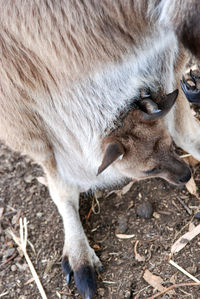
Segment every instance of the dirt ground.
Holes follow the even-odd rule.
[[[96,192],[99,204],[95,206],[95,214],[93,211],[87,221],[87,217],[92,205],[97,202],[92,194],[82,195],[80,212],[84,228],[91,244],[95,249],[103,264],[104,268],[98,278],[98,290],[96,298],[150,298],[156,291],[144,280],[143,276],[146,269],[163,279],[163,286],[167,287],[176,283],[192,281],[168,263],[168,259],[171,246],[180,236],[187,232],[191,224],[198,225],[200,221],[192,217],[199,207],[199,199],[188,192],[185,188],[177,188],[160,179],[154,179],[133,184],[131,190],[124,195]],[[62,272],[60,263],[63,243],[63,231],[62,222],[54,204],[50,198],[46,187],[38,182],[37,178],[42,176],[42,170],[28,158],[24,158],[1,145],[0,150],[0,193],[1,219],[0,236],[1,240],[0,255],[1,262],[0,267],[0,297],[7,298],[41,298],[25,260],[21,255],[16,245],[6,230],[11,227],[17,234],[19,230],[19,217],[27,217],[28,223],[28,239],[34,247],[34,251],[28,244],[28,252],[46,292],[48,298],[80,298],[72,281],[69,287],[65,284],[65,278]],[[198,236],[173,257],[175,262],[200,280],[200,237]],[[173,293],[167,293],[159,298],[199,298],[200,287],[190,286],[175,289]],[[151,219],[138,218],[137,209],[140,204],[147,201],[152,204],[154,213]],[[200,167],[198,163],[193,169],[195,181],[198,186],[200,179]],[[137,262],[133,248],[138,240],[136,251],[146,260]],[[178,198],[183,200],[193,215],[189,214],[179,201]],[[127,235],[133,234],[133,238],[121,239],[118,234]]]
[[[200,224],[200,219],[194,218],[195,213],[199,211],[199,192],[198,187],[196,196],[190,194],[185,187],[179,188],[173,186],[161,179],[153,179],[134,183],[129,191],[121,195],[122,191],[109,194],[108,190],[102,193],[97,191],[95,195],[89,194],[82,194],[80,201],[80,212],[83,225],[91,246],[95,249],[103,264],[103,271],[98,274],[98,288],[96,298],[137,298],[149,298],[158,292],[142,277],[147,269],[163,281],[161,286],[166,287],[183,282],[192,282],[189,278],[168,262],[171,247],[174,242],[191,228]],[[47,295],[48,299],[61,298],[80,298],[74,285],[73,278],[69,288],[66,283],[64,275],[61,269],[61,258],[63,243],[63,231],[62,220],[49,196],[47,188],[41,183],[43,174],[41,169],[29,159],[11,151],[4,145],[0,143],[0,281],[0,298],[39,299],[41,297],[25,260],[18,247],[8,233],[10,227],[17,235],[19,231],[19,217],[26,217],[28,222],[28,238],[30,242],[27,248],[28,254],[32,261]],[[184,269],[200,280],[200,234],[173,256],[173,260]],[[158,297],[160,298],[200,298],[200,286],[186,286],[176,288],[172,291]],[[148,202],[152,205],[153,213],[151,219],[145,219],[138,216],[138,209],[143,202]],[[200,164],[196,164],[193,168],[193,175],[197,188],[200,183]],[[127,239],[121,238],[129,236],[133,236]],[[181,204],[180,199],[184,203],[185,207]],[[140,255],[140,262],[136,253]],[[94,211],[90,212],[92,206]]]

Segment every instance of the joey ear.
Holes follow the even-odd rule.
[[[103,146],[105,150],[104,151],[104,156],[101,164],[98,170],[97,176],[101,173],[109,166],[121,156],[123,156],[125,151],[124,150],[123,146],[120,142],[115,139],[111,137],[109,137],[105,139]]]

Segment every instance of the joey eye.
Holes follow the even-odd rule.
[[[144,173],[147,174],[153,174],[159,170],[155,167],[156,168],[154,168],[150,170],[145,171]]]

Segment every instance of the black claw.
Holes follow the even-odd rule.
[[[67,257],[65,257],[64,259],[63,257],[62,264],[62,268],[64,272],[66,277],[66,281],[69,286],[73,272],[70,265]]]
[[[72,273],[68,273],[70,274],[66,274],[66,279],[67,285],[69,285],[71,281],[71,279]]]
[[[196,83],[199,79],[198,77],[193,74],[191,70],[190,69],[190,73],[193,83],[194,81],[195,86],[191,86],[185,79],[183,75],[182,77],[182,81],[180,81],[180,84],[183,91],[185,95],[189,102],[194,103],[200,103],[200,90],[196,88]]]
[[[74,271],[74,279],[78,290],[83,298],[88,299],[92,299],[93,295],[94,296],[96,289],[96,282],[94,269],[90,266],[81,266],[78,271]]]
[[[102,265],[98,267],[99,272],[102,272],[103,270],[103,266]]]
[[[197,82],[200,78],[194,74],[192,70],[190,68],[190,75],[192,79],[192,80],[196,85]]]
[[[182,76],[182,80],[187,89],[189,90],[193,88],[193,86],[192,86],[186,81],[184,76]]]

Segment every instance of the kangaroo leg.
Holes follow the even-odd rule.
[[[196,159],[200,160],[200,123],[194,116],[190,107],[190,105],[183,92],[180,88],[179,91],[179,95],[176,101],[176,103],[172,110],[168,114],[165,118],[166,123],[170,133],[173,139],[177,145],[189,153],[191,153]]]
[[[64,245],[62,267],[65,273],[67,282],[68,284],[70,282],[71,274],[73,273],[76,286],[83,298],[92,298],[95,292],[96,288],[95,274],[94,267],[101,267],[101,263],[99,259],[92,248],[90,247],[82,226],[79,215],[79,192],[78,188],[70,186],[62,181],[55,169],[45,167],[50,194],[58,209],[63,219],[65,236],[65,241]]]

